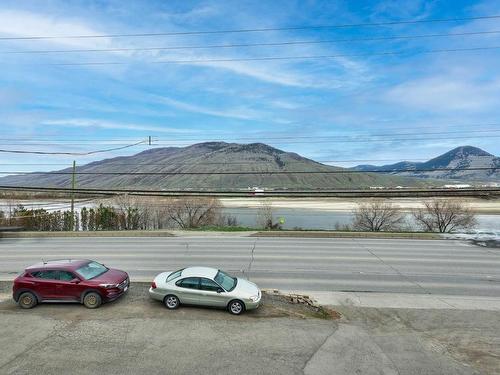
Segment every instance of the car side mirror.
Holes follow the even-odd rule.
[[[222,288],[218,288],[217,291],[217,293],[222,293],[224,290]]]
[[[71,280],[70,283],[74,284],[78,284],[80,283],[80,279],[76,278],[75,278]]]

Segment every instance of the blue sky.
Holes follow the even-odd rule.
[[[151,135],[158,145],[185,145],[199,141],[220,140],[244,142],[259,141],[318,160],[332,160],[335,165],[365,164],[364,159],[380,165],[391,161],[428,159],[459,145],[474,145],[500,155],[500,85],[499,50],[430,54],[418,54],[425,50],[500,46],[500,32],[483,35],[258,47],[38,54],[0,53],[0,125],[4,140],[0,148],[51,151],[85,151],[136,142]],[[500,15],[500,3],[493,1],[427,1],[411,0],[377,1],[294,1],[290,0],[248,1],[90,1],[2,1],[0,7],[0,37],[86,35],[289,27]],[[245,33],[119,38],[24,40],[0,40],[0,52],[15,51],[193,46],[294,41],[311,41],[487,31],[500,31],[500,19],[457,22]],[[31,165],[27,163],[69,164],[74,157],[2,154],[1,163],[26,163],[22,166],[4,165],[3,170],[35,170],[54,169],[53,165]],[[280,56],[334,55],[351,55],[330,59],[158,64],[150,62],[165,60],[225,59]],[[75,157],[79,164],[102,158],[139,152],[149,146],[139,146],[132,149],[89,157]],[[120,62],[124,65],[66,66],[56,63]],[[402,55],[368,55],[389,51],[408,51]],[[413,140],[418,133],[426,140]]]

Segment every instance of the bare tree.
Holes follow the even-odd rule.
[[[148,207],[144,204],[144,200],[140,197],[136,197],[125,194],[117,196],[112,199],[112,206],[118,210],[120,223],[120,227],[125,230],[148,229]]]
[[[281,229],[280,223],[274,223],[274,219],[272,203],[269,201],[262,201],[257,213],[257,223],[259,227],[266,229]]]
[[[181,228],[185,229],[192,228],[196,228],[208,225],[212,225],[216,223],[220,214],[221,208],[221,204],[219,199],[212,197],[187,197],[183,198],[173,198],[168,205],[167,213],[170,219],[174,222]]]
[[[432,232],[449,233],[461,229],[472,229],[477,223],[475,216],[469,207],[456,200],[444,200],[434,199],[429,201],[424,202],[424,207],[413,211],[413,216],[416,222],[426,231]]]
[[[368,231],[384,231],[399,230],[404,222],[404,218],[400,211],[390,203],[376,201],[368,204],[360,204],[358,208],[353,212],[354,216],[352,225],[355,230]]]

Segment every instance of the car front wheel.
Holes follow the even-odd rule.
[[[244,303],[238,300],[234,300],[229,303],[228,308],[229,312],[234,315],[239,315],[244,312],[245,308]]]
[[[33,308],[38,302],[36,297],[33,293],[29,292],[23,292],[19,297],[18,303],[21,308],[28,309]]]
[[[91,309],[98,308],[102,303],[102,299],[100,295],[98,293],[94,292],[90,292],[85,295],[85,296],[83,300],[83,304],[88,308]]]
[[[176,296],[172,295],[167,295],[164,300],[164,302],[165,306],[169,309],[176,309],[179,307],[180,303],[179,299]]]

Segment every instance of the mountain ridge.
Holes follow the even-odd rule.
[[[500,167],[500,158],[477,147],[471,146],[460,146],[436,157],[432,158],[425,162],[420,162],[402,161],[397,163],[379,166],[373,165],[360,165],[350,168],[359,171],[387,171],[387,174],[410,177],[443,179],[467,181],[489,181],[500,180],[500,172],[497,170],[472,170],[468,171],[463,169],[470,168],[495,168]],[[450,171],[426,171],[420,172],[411,170],[428,170],[431,169],[450,169]]]
[[[77,172],[84,172],[88,174],[77,174],[77,186],[83,188],[142,188],[196,190],[246,189],[257,186],[269,189],[331,189],[368,188],[372,186],[423,186],[427,184],[417,179],[374,173],[351,173],[348,169],[322,164],[292,152],[287,152],[262,143],[243,144],[220,142],[205,142],[182,147],[169,147],[148,149],[130,156],[122,156],[100,160],[77,167]],[[35,172],[27,175],[17,175],[0,178],[0,184],[14,186],[67,187],[71,185],[71,174],[61,175]],[[91,172],[105,172],[124,173],[116,175],[92,175]],[[306,174],[293,174],[294,171],[310,171],[316,173]],[[133,175],[138,172],[143,173],[156,173],[156,175]],[[57,172],[71,172],[71,167]],[[283,172],[277,175],[268,172]],[[245,172],[240,174],[233,172]],[[204,174],[195,175],[200,172]],[[264,172],[269,174],[258,174]]]

